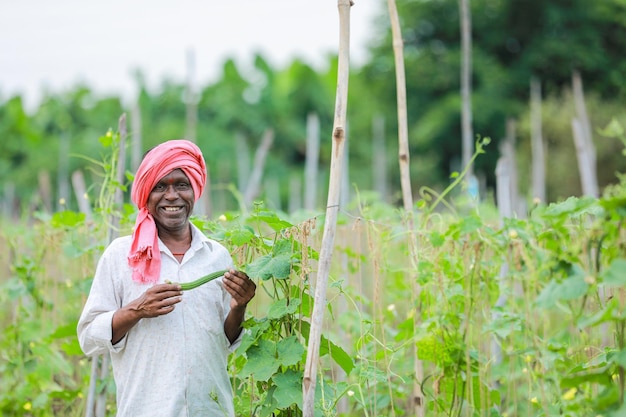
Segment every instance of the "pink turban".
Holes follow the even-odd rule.
[[[153,283],[158,281],[160,274],[161,258],[158,243],[158,233],[155,222],[147,207],[148,198],[155,185],[164,177],[176,169],[181,169],[190,181],[196,202],[200,197],[206,184],[206,166],[201,150],[192,142],[185,140],[170,140],[159,145],[148,152],[142,161],[137,171],[132,185],[131,198],[139,209],[132,237],[132,242],[128,258],[129,265],[133,270],[132,280],[141,283]]]

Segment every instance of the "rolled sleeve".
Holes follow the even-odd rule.
[[[111,341],[112,337],[112,321],[115,311],[109,311],[100,314],[94,315],[92,321],[80,320],[78,330],[79,343],[84,353],[89,356],[109,352],[118,352],[124,348],[126,343],[126,336],[113,346]]]

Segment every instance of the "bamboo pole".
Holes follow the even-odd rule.
[[[249,178],[250,166],[250,150],[246,138],[242,132],[238,131],[235,134],[235,141],[237,160],[238,188],[239,192],[243,192],[247,187],[247,182]]]
[[[462,163],[463,167],[469,167],[467,171],[467,179],[473,178],[473,168],[471,165],[471,158],[474,152],[473,139],[471,98],[472,88],[471,80],[472,68],[472,61],[471,16],[469,8],[469,4],[470,0],[459,0],[460,17],[461,25],[462,55],[461,84],[462,114]]]
[[[106,407],[107,393],[105,384],[98,384],[98,380],[103,381],[108,377],[110,365],[110,356],[108,355],[98,355],[92,358],[92,365],[89,389],[87,398],[86,417],[105,417],[106,413]],[[127,132],[126,121],[126,115],[122,114],[118,122],[118,130],[120,134],[119,152],[117,159],[116,180],[118,184],[123,184],[125,175],[126,143]],[[112,209],[110,222],[111,226],[109,230],[108,241],[110,242],[119,236],[119,215]],[[123,190],[118,186],[115,191],[113,205],[114,208],[121,208],[123,201]],[[100,391],[97,393],[98,385],[100,386]]]
[[[73,172],[71,178],[80,212],[84,213],[87,220],[92,220],[92,212],[90,203],[88,197],[87,190],[84,178],[82,171],[78,170]]]
[[[395,0],[388,0],[388,6],[390,17],[392,32],[396,74],[397,106],[398,118],[399,160],[404,211],[407,218],[408,242],[413,270],[417,276],[418,255],[413,214],[413,202],[410,171],[408,136],[408,124],[406,94],[406,81],[403,52],[403,44],[399,19]],[[423,417],[425,408],[424,396],[422,385],[424,378],[423,363],[418,357],[416,344],[413,345],[414,368],[415,378],[413,382],[413,393],[412,402],[413,414],[418,417]],[[418,299],[421,290],[415,275],[412,279],[412,303],[415,307],[414,322],[414,334],[416,334],[419,317]]]
[[[506,125],[506,137],[505,141],[509,145],[505,148],[508,153],[508,159],[510,166],[510,183],[511,205],[513,214],[518,218],[525,218],[525,207],[519,193],[519,175],[516,162],[517,161],[516,150],[516,136],[517,124],[514,118],[507,118]]]
[[[544,204],[546,201],[546,173],[544,144],[542,134],[542,111],[541,84],[539,80],[533,77],[531,80],[530,90],[531,126],[531,145],[532,161],[531,165],[532,175],[532,197],[538,199]]]
[[[260,144],[256,151],[254,159],[253,168],[249,178],[247,184],[243,197],[246,207],[250,207],[253,200],[260,192],[262,178],[266,159],[274,139],[274,129],[268,128],[264,133]]]
[[[307,130],[306,153],[305,168],[305,181],[304,208],[307,210],[314,210],[317,206],[317,182],[319,161],[320,143],[320,123],[318,113],[310,112],[307,117],[307,122],[306,126]]]
[[[385,139],[385,121],[383,115],[378,115],[373,118],[372,125],[372,148],[373,152],[372,167],[373,178],[372,178],[374,190],[380,195],[381,201],[385,202],[388,200],[387,179],[387,153]]]
[[[319,259],[319,264],[315,286],[315,294],[303,381],[303,417],[314,417],[314,410],[316,379],[322,329],[327,300],[326,299],[327,286],[336,230],[336,224],[338,215],[344,153],[348,89],[349,74],[350,8],[353,3],[349,0],[338,0],[339,28],[338,72],[334,119],[332,135],[332,149],[328,196],[322,241]]]
[[[43,208],[46,213],[52,213],[53,209],[52,198],[52,189],[49,171],[43,170],[39,172],[38,176],[39,192]]]
[[[299,176],[290,176],[288,186],[289,186],[288,213],[294,213],[302,208],[302,182]]]
[[[595,197],[599,197],[599,189],[597,177],[597,169],[596,152],[593,140],[591,125],[585,103],[581,76],[578,71],[574,71],[572,77],[574,101],[577,116],[572,121],[573,138],[575,143],[579,166],[583,195]]]
[[[132,172],[136,172],[141,162],[142,156],[142,128],[141,109],[138,99],[133,106],[131,113],[131,157],[130,159],[131,163],[130,167]]]
[[[59,158],[59,165],[57,181],[58,181],[58,197],[56,203],[57,211],[61,211],[66,210],[69,206],[70,192],[69,173],[70,138],[67,132],[62,132],[60,139]]]

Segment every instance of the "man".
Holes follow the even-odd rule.
[[[132,236],[119,237],[107,247],[98,263],[91,290],[77,327],[80,345],[86,355],[110,353],[117,390],[117,417],[234,416],[232,391],[227,371],[228,354],[238,345],[247,304],[254,297],[256,286],[243,272],[234,270],[230,254],[221,244],[208,238],[189,221],[194,205],[203,192],[206,180],[206,167],[200,148],[187,140],[173,140],[161,144],[147,153],[136,173],[130,196],[139,209]],[[192,281],[218,270],[229,270],[222,277],[182,294],[180,283]]]

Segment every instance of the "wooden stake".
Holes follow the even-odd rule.
[[[254,199],[259,194],[261,186],[261,181],[263,174],[265,163],[269,150],[273,143],[274,137],[274,133],[273,129],[266,129],[263,136],[260,144],[255,154],[252,172],[251,172],[250,177],[247,182],[247,186],[243,195],[243,199],[246,207],[249,207]]]
[[[79,170],[73,172],[71,178],[80,212],[84,213],[88,221],[92,218],[92,212],[90,203],[88,197],[83,173]]]
[[[421,288],[417,282],[418,262],[417,239],[415,232],[413,213],[413,202],[410,172],[408,137],[408,125],[406,95],[406,82],[403,52],[403,44],[399,19],[395,0],[387,0],[391,23],[396,72],[397,107],[398,117],[399,161],[401,177],[402,196],[408,231],[408,244],[413,271],[415,271],[415,275],[410,277],[412,283],[411,302],[415,306],[414,319],[414,333],[416,333],[420,314],[418,301]],[[423,362],[418,358],[417,346],[414,343],[413,350],[414,368],[415,378],[413,382],[413,396],[412,400],[413,414],[418,417],[424,417],[425,400],[421,385],[424,380]]]
[[[596,152],[593,140],[591,126],[587,112],[584,98],[584,94],[581,77],[579,71],[574,71],[572,77],[574,101],[577,115],[572,121],[572,128],[574,141],[577,155],[583,195],[595,197],[599,197],[599,189],[597,177],[597,169]]]
[[[313,210],[317,208],[317,183],[320,147],[320,125],[318,113],[310,112],[307,117],[307,134],[306,149],[305,172],[305,181],[304,208],[307,210]]]
[[[332,137],[332,148],[328,196],[324,229],[319,257],[319,264],[315,286],[315,294],[303,381],[303,417],[314,417],[315,390],[323,320],[327,302],[326,295],[338,215],[344,153],[349,73],[350,8],[353,3],[349,0],[338,0],[339,24],[340,33],[338,57],[338,73],[334,119]]]
[[[532,197],[538,199],[541,203],[546,203],[546,173],[544,144],[542,134],[542,101],[541,84],[539,80],[533,77],[530,86],[531,129],[532,177]]]
[[[461,88],[462,110],[462,163],[463,167],[469,166],[466,179],[471,179],[473,176],[473,168],[470,164],[471,158],[474,152],[472,118],[472,109],[471,102],[472,86],[471,82],[472,70],[472,50],[471,27],[471,14],[469,8],[469,0],[459,0],[459,4],[461,25],[462,53]]]
[[[385,136],[385,121],[383,116],[378,115],[373,118],[372,125],[372,157],[373,189],[379,194],[381,201],[385,202],[388,200],[387,179],[387,154]]]
[[[105,417],[106,411],[106,402],[107,398],[106,385],[97,383],[106,379],[109,375],[110,363],[110,357],[107,353],[106,355],[97,355],[92,358],[92,366],[90,383],[87,401],[86,417]],[[119,152],[117,159],[116,181],[120,184],[124,184],[127,128],[126,125],[126,115],[122,114],[118,122],[118,130],[120,134]],[[123,202],[123,191],[118,187],[115,192],[110,222],[111,226],[108,238],[109,243],[119,236],[119,216],[116,209],[121,209]],[[98,384],[101,388],[100,392],[96,392]]]

